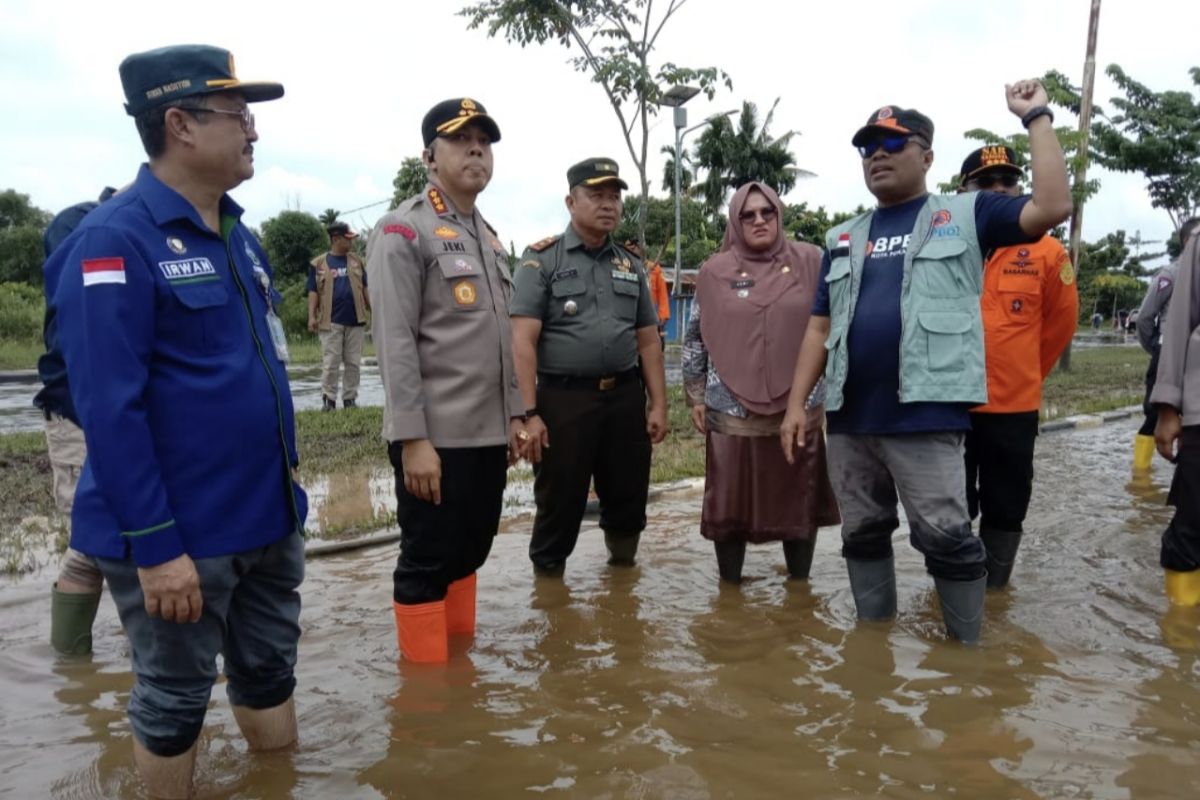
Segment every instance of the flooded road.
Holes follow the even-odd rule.
[[[638,568],[606,568],[601,537],[589,521],[562,584],[533,582],[526,554],[529,517],[509,518],[480,577],[479,632],[473,643],[459,641],[446,668],[398,664],[389,594],[394,548],[384,547],[309,561],[297,695],[302,741],[293,753],[250,757],[237,731],[222,687],[218,686],[200,745],[198,796],[213,798],[763,798],[1189,798],[1200,796],[1200,611],[1168,613],[1157,560],[1159,533],[1170,515],[1162,505],[1170,470],[1159,460],[1152,480],[1131,484],[1127,470],[1136,418],[1089,430],[1045,434],[1039,442],[1035,496],[1011,592],[989,595],[982,646],[968,649],[944,640],[930,580],[902,533],[896,537],[900,614],[896,623],[857,625],[835,530],[821,532],[811,583],[788,583],[777,546],[750,549],[742,588],[719,588],[710,546],[697,535],[699,493],[677,494],[653,506]],[[139,798],[124,710],[131,681],[127,649],[109,599],[102,603],[91,661],[55,660],[48,644],[48,573],[0,587],[0,795],[16,798]]]

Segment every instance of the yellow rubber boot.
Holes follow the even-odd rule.
[[[466,577],[449,584],[445,600],[447,628],[448,634],[474,634],[476,619],[476,593],[477,581],[476,572]]]
[[[1134,471],[1149,471],[1152,467],[1153,456],[1156,449],[1155,440],[1153,436],[1139,434],[1135,436],[1134,448],[1133,465]]]
[[[448,648],[446,607],[444,599],[432,602],[419,604],[407,604],[393,603],[397,629],[399,649],[404,659],[417,663],[445,663],[448,659]]]
[[[1170,570],[1165,570],[1165,585],[1167,597],[1173,605],[1184,606],[1200,606],[1200,569],[1186,572],[1178,572]]]

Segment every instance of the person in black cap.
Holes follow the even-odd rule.
[[[448,660],[448,636],[475,633],[477,570],[485,563],[498,528],[507,473],[524,445],[524,413],[516,383],[508,302],[511,290],[506,250],[475,204],[493,172],[492,144],[500,139],[500,130],[483,105],[468,97],[439,102],[426,115],[421,126],[429,184],[378,221],[368,241],[368,267],[374,341],[385,393],[383,435],[395,473],[398,523],[403,534],[393,581],[393,606],[400,652],[407,661],[438,663]]]
[[[282,325],[275,310],[281,298],[258,240],[240,220],[242,210],[226,193],[254,174],[253,153],[258,137],[248,103],[282,97],[281,84],[241,82],[227,49],[188,44],[130,55],[119,67],[126,103],[149,158],[130,187],[88,215],[45,265],[71,396],[89,447],[72,510],[71,548],[97,559],[129,640],[135,678],[127,709],[134,737],[134,758],[149,795],[170,798],[190,796],[197,747],[221,653],[233,715],[252,749],[278,749],[297,740],[293,697],[304,559],[303,528],[308,500],[292,477],[298,462]]]
[[[1032,491],[1034,446],[1038,431],[1042,384],[1075,333],[1079,305],[1074,270],[1066,250],[1054,236],[1045,235],[1035,242],[992,250],[984,267],[981,309],[984,332],[988,395],[986,404],[970,410],[971,427],[965,439],[966,495],[970,518],[980,517],[979,536],[986,550],[987,586],[996,590],[1006,586],[1012,571]],[[960,169],[959,192],[995,192],[1012,197],[1020,197],[1023,172],[1011,147],[994,144],[979,148],[967,156]]]
[[[1033,179],[1032,196],[1010,197],[991,192],[933,196],[926,190],[926,175],[933,162],[933,122],[919,111],[888,105],[877,109],[851,139],[860,156],[864,179],[879,207],[830,230],[812,315],[797,363],[781,437],[788,459],[805,438],[805,402],[823,371],[827,381],[828,469],[843,518],[843,549],[859,619],[891,619],[897,609],[891,533],[898,527],[897,498],[905,506],[912,540],[934,578],[949,635],[967,643],[979,639],[986,579],[984,547],[972,533],[965,497],[963,438],[970,425],[968,409],[987,400],[980,304],[983,254],[992,248],[1035,241],[1072,211],[1064,158],[1053,128],[1045,89],[1034,79],[1005,86],[1007,106],[1029,132]]]
[[[667,433],[665,377],[657,314],[642,261],[611,238],[622,217],[621,191],[628,188],[611,158],[588,158],[567,170],[569,225],[562,235],[548,237],[526,249],[515,275],[515,293],[512,303],[514,346],[530,436],[525,455],[534,466],[537,510],[529,552],[536,575],[560,577],[577,540],[592,480],[600,503],[600,522],[612,565],[632,565],[645,523],[652,443],[660,443]]]
[[[336,222],[327,228],[331,250],[313,259],[310,265],[306,287],[308,295],[308,329],[319,333],[322,349],[322,398],[324,411],[332,411],[335,407],[341,365],[346,366],[342,395],[344,408],[355,407],[359,384],[361,355],[365,339],[365,326],[370,308],[364,262],[350,250],[357,235],[345,222]]]

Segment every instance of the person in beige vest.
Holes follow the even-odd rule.
[[[360,377],[360,367],[367,317],[370,308],[365,267],[361,259],[350,251],[352,242],[357,236],[346,223],[336,222],[327,229],[330,237],[330,251],[311,261],[308,277],[308,329],[319,334],[322,346],[322,391],[324,412],[335,409],[340,370],[344,363],[345,373],[342,388],[343,405],[347,408],[355,407]]]

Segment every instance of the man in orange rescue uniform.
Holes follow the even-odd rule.
[[[973,408],[965,446],[967,497],[971,517],[980,516],[979,534],[986,549],[987,586],[996,589],[1005,587],[1011,575],[1032,490],[1034,444],[1038,431],[1042,384],[1074,334],[1078,312],[1078,299],[1074,271],[1067,252],[1049,233],[1036,243],[1005,247],[988,254],[984,269],[984,289],[981,298],[987,376],[988,404]],[[961,167],[959,192],[993,191],[1012,196],[1019,196],[1022,173],[1011,148],[994,144],[971,152]]]

